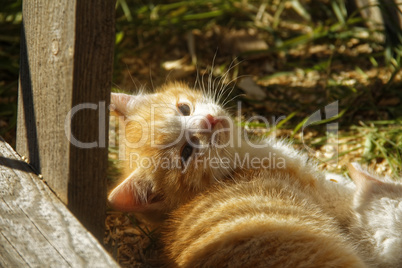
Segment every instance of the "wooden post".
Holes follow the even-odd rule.
[[[17,151],[28,158],[31,164],[56,194],[85,226],[99,239],[103,237],[106,200],[106,186],[108,119],[108,108],[110,97],[114,42],[114,16],[115,4],[114,0],[97,1],[93,0],[78,1],[78,0],[39,1],[25,0],[23,4],[23,19],[21,45],[21,54],[17,133]]]

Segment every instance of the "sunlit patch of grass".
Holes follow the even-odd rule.
[[[402,170],[402,118],[394,120],[360,122],[360,126],[352,126],[351,129],[362,135],[364,138],[364,150],[362,156],[362,160],[368,163],[376,163],[384,159],[391,170],[393,175],[397,176],[401,174]]]

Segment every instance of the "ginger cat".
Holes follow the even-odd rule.
[[[391,180],[387,178],[382,178],[370,173],[362,168],[356,162],[349,166],[349,172],[356,185],[356,190],[354,198],[354,211],[357,217],[357,223],[351,230],[355,236],[360,250],[364,255],[365,260],[374,267],[402,267],[402,184]]]
[[[176,210],[165,224],[164,234],[165,252],[168,267],[175,267],[287,267],[291,268],[300,267],[316,268],[331,267],[366,267],[343,231],[339,226],[339,222],[329,214],[330,210],[322,201],[311,184],[302,178],[295,178],[290,175],[273,175],[265,170],[248,172],[244,175],[254,177],[252,181],[219,185],[199,195],[190,202]]]
[[[191,89],[183,83],[170,83],[160,88],[154,93],[132,95],[113,93],[111,99],[112,107],[121,116],[120,129],[120,149],[124,149],[125,153],[123,180],[109,195],[109,203],[116,209],[128,212],[134,212],[136,216],[149,223],[160,223],[165,219],[167,214],[207,189],[212,185],[226,181],[246,181],[254,179],[252,175],[248,176],[244,171],[266,170],[266,177],[284,176],[297,180],[303,177],[303,182],[309,185],[321,199],[322,205],[328,207],[328,213],[337,218],[343,228],[347,229],[353,219],[351,211],[352,191],[338,184],[325,180],[324,173],[318,171],[315,164],[305,155],[298,152],[284,142],[269,138],[255,141],[250,141],[242,128],[237,126],[224,108],[225,101],[221,93],[213,94],[211,88],[202,91]]]

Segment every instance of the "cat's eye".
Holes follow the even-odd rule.
[[[181,154],[181,158],[183,163],[186,163],[189,159],[192,154],[194,149],[193,148],[189,143],[187,143],[182,147]]]
[[[179,103],[177,106],[180,113],[184,116],[189,116],[191,113],[191,109],[189,105],[185,103]]]

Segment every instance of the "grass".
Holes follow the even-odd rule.
[[[360,126],[354,126],[350,129],[354,129],[364,137],[364,150],[362,156],[366,162],[375,161],[379,158],[384,158],[394,174],[398,174],[402,160],[402,136],[400,127],[402,123],[402,119],[387,121],[360,122]]]

